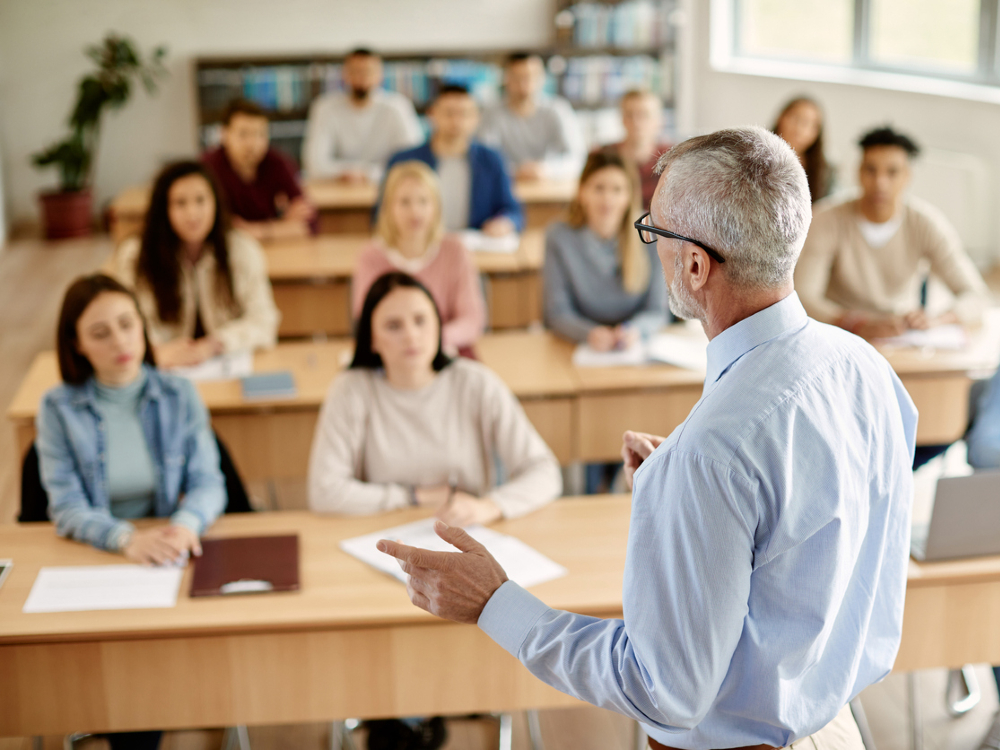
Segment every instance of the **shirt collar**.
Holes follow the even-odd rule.
[[[726,329],[715,337],[708,345],[707,354],[708,359],[705,386],[706,390],[723,376],[734,362],[756,347],[782,334],[803,327],[808,319],[807,314],[798,297],[794,291],[785,298]]]

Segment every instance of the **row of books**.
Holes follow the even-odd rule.
[[[573,44],[585,48],[634,48],[647,49],[660,48],[673,40],[676,8],[676,0],[627,0],[616,5],[593,2],[582,2],[568,8],[556,17],[557,28],[571,29]]]
[[[202,69],[198,76],[199,103],[203,113],[218,113],[232,98],[243,97],[254,101],[268,111],[278,113],[303,112],[317,95],[341,88],[342,65],[313,63],[307,65],[249,66],[238,69]],[[593,106],[616,101],[628,88],[645,87],[670,98],[670,76],[663,73],[668,60],[646,55],[623,57],[602,55],[565,58],[553,55],[547,62],[546,90],[550,94],[561,94],[576,106]],[[411,98],[418,110],[423,110],[435,95],[437,87],[445,82],[465,85],[482,104],[496,101],[501,94],[502,70],[498,64],[466,59],[432,59],[417,61],[388,61],[385,65],[384,87]]]

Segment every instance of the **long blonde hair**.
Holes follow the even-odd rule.
[[[648,253],[640,241],[633,224],[640,214],[639,199],[638,176],[617,153],[609,150],[600,150],[590,154],[581,174],[578,191],[569,207],[568,214],[568,224],[577,229],[587,224],[587,216],[579,198],[580,189],[597,172],[606,168],[616,168],[622,171],[627,178],[630,194],[628,207],[624,213],[619,232],[617,248],[621,269],[623,289],[632,294],[642,294],[648,289],[651,271]]]
[[[427,238],[427,248],[439,242],[444,233],[441,198],[439,181],[434,171],[423,162],[414,160],[399,163],[392,167],[386,178],[375,230],[375,234],[390,248],[398,247],[399,231],[390,217],[391,211],[390,207],[400,186],[406,179],[415,179],[424,184],[431,192],[435,206],[434,216],[431,229]]]

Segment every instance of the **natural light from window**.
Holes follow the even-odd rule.
[[[849,64],[852,58],[853,44],[853,0],[737,0],[737,49],[740,54],[756,57],[772,57]]]
[[[927,70],[933,69],[971,75],[977,71],[980,12],[980,0],[871,0],[870,58],[874,64]]]

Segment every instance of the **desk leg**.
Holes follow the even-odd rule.
[[[918,672],[912,671],[907,674],[911,724],[911,750],[923,750],[923,738],[921,716],[919,704]]]
[[[634,731],[633,742],[634,750],[648,750],[649,747],[648,738],[646,734],[639,723],[634,721],[633,726]]]
[[[499,750],[512,750],[513,724],[513,716],[509,713],[504,713],[499,715]]]
[[[539,719],[539,715],[537,710],[530,709],[526,711],[526,716],[529,733],[530,742],[532,750],[544,750],[544,745],[542,737]]]

